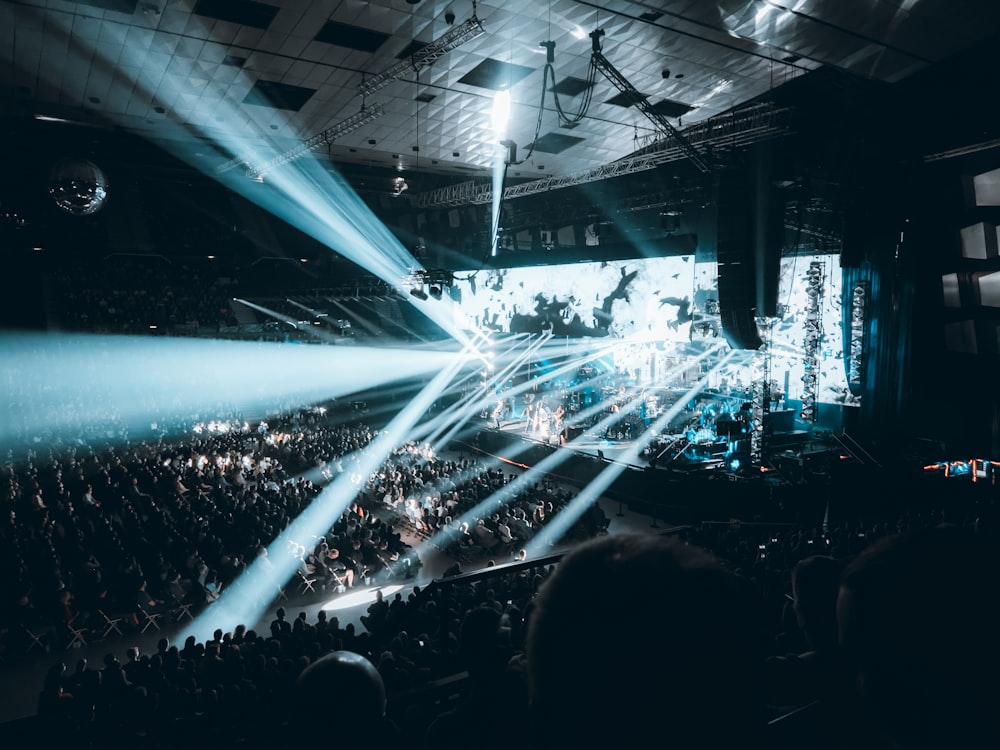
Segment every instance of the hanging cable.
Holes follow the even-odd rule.
[[[546,48],[547,61],[543,71],[543,82],[533,138],[527,154],[520,161],[508,161],[505,165],[512,164],[516,166],[526,163],[531,159],[539,138],[545,107],[545,98],[547,86],[551,80],[553,98],[561,127],[572,126],[579,122],[587,115],[591,103],[596,80],[597,68],[592,58],[588,74],[586,92],[580,110],[575,113],[567,114],[561,104],[556,87],[556,78],[553,64],[555,41],[545,41],[540,44]]]

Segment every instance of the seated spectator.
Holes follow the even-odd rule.
[[[148,589],[146,580],[142,580],[137,591],[135,600],[137,607],[150,614],[160,614],[168,612],[170,608],[168,603],[153,597]]]
[[[761,746],[765,724],[762,691],[764,628],[761,603],[755,589],[704,551],[670,538],[648,535],[622,534],[590,540],[567,555],[544,585],[530,617],[526,654],[534,742],[538,748],[615,746],[640,747],[660,735],[676,746],[725,749]]]
[[[388,616],[389,608],[389,603],[384,601],[383,592],[380,588],[376,592],[376,600],[370,604],[367,609],[368,614],[360,617],[361,622],[369,632],[374,633],[378,631],[385,622]]]
[[[509,516],[503,516],[498,520],[496,531],[497,537],[502,545],[513,545],[517,540],[513,535],[509,523]]]
[[[326,567],[329,577],[327,581],[327,585],[344,585],[348,588],[353,588],[355,583],[355,571],[344,564],[340,559],[340,551],[335,547],[329,547],[326,553]]]
[[[484,519],[479,519],[472,531],[473,540],[487,552],[491,552],[497,548],[500,542],[495,534],[491,530],[486,527]]]
[[[772,704],[789,706],[802,705],[824,696],[829,697],[831,691],[839,693],[843,686],[840,681],[836,609],[842,562],[827,555],[814,555],[800,561],[792,570],[792,596],[797,625],[809,651],[771,658],[768,663],[768,672],[771,683],[770,695]]]
[[[883,538],[859,554],[844,570],[837,610],[840,643],[849,666],[855,674],[861,700],[885,734],[886,746],[901,749],[954,747],[1000,747],[1000,729],[995,708],[1000,704],[1000,642],[997,637],[1000,620],[1000,592],[996,585],[998,566],[996,550],[968,529],[944,525]]]
[[[462,662],[468,673],[468,684],[463,690],[463,701],[453,709],[439,715],[430,724],[424,738],[424,748],[442,750],[467,748],[470,737],[476,737],[476,748],[503,750],[511,746],[511,735],[506,731],[479,733],[479,729],[490,724],[501,715],[507,728],[523,725],[527,717],[527,694],[522,676],[508,665],[513,655],[508,636],[510,631],[503,628],[501,613],[491,607],[481,606],[467,612],[462,622],[459,638]]]

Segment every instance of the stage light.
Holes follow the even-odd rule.
[[[517,162],[517,144],[512,140],[506,139],[500,141],[500,144],[504,146],[506,150],[506,164],[513,164]]]
[[[426,292],[423,291],[422,287],[415,287],[410,290],[410,294],[414,297],[421,300],[427,300],[428,296]]]
[[[429,293],[432,298],[440,300],[442,296],[442,290],[440,286],[433,285],[429,287]]]

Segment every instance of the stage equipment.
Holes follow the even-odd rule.
[[[364,107],[357,113],[316,135],[265,163],[256,165],[252,164],[244,157],[234,158],[216,167],[216,173],[221,174],[236,166],[245,165],[247,176],[253,179],[261,177],[280,166],[293,161],[322,146],[329,146],[338,138],[353,132],[368,124],[384,114],[385,110],[380,103],[369,107]]]
[[[777,107],[768,103],[755,103],[708,119],[684,129],[684,134],[689,143],[717,154],[789,133],[790,109]],[[502,199],[507,200],[650,170],[660,165],[686,159],[686,152],[671,138],[665,138],[626,157],[596,168],[573,174],[543,178],[505,187]],[[414,195],[413,200],[416,207],[431,208],[486,204],[492,201],[492,186],[489,182],[468,181]]]
[[[849,385],[857,386],[861,384],[863,368],[863,347],[868,291],[867,281],[857,281],[854,286],[851,293],[850,323],[849,338],[849,361],[847,375]]]
[[[807,422],[816,422],[818,418],[817,407],[818,402],[819,354],[823,334],[822,329],[822,316],[821,303],[824,292],[823,282],[824,278],[824,265],[818,261],[812,261],[806,273],[807,286],[806,290],[808,299],[804,327],[803,355],[804,373],[801,378],[803,385],[801,419]]]
[[[660,130],[677,144],[691,162],[703,173],[711,173],[711,166],[706,157],[685,138],[683,134],[672,126],[665,117],[655,110],[649,103],[647,97],[638,91],[603,55],[600,41],[605,33],[603,29],[597,29],[590,34],[592,41],[592,54],[591,63],[600,70],[611,83],[641,112],[657,126]]]
[[[367,96],[379,91],[402,76],[411,73],[418,73],[424,68],[434,63],[447,53],[484,34],[485,30],[480,20],[476,15],[476,5],[474,1],[472,18],[451,29],[438,39],[427,44],[408,57],[399,61],[383,71],[363,81],[359,88],[359,95]]]

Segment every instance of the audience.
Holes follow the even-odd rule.
[[[153,434],[130,438],[134,427],[116,414],[99,427],[87,423],[75,404],[65,403],[66,425],[79,430],[77,440],[34,429],[31,380],[14,378],[9,396],[28,421],[11,429],[24,448],[6,455],[0,485],[4,522],[0,527],[0,658],[12,661],[49,651],[55,660],[38,695],[37,712],[54,741],[101,749],[139,740],[146,746],[260,747],[301,737],[362,747],[422,744],[427,748],[639,744],[657,736],[680,745],[856,748],[997,747],[1000,737],[994,713],[998,689],[996,511],[992,499],[964,518],[947,499],[892,517],[826,519],[822,525],[702,523],[668,536],[608,534],[610,520],[595,502],[566,535],[584,543],[558,563],[532,564],[523,547],[573,500],[577,491],[550,478],[528,483],[483,460],[437,456],[428,444],[404,442],[373,472],[361,475],[358,460],[378,433],[342,403],[308,408],[292,405],[254,420],[220,403],[215,420],[164,417]],[[294,541],[287,550],[329,595],[368,583],[410,580],[422,564],[400,532],[430,540],[454,560],[444,579],[373,604],[360,629],[321,612],[312,621],[303,609],[289,621],[283,608],[260,633],[238,622],[203,643],[189,637],[179,650],[166,639],[145,654],[132,641],[107,637],[105,616],[133,615],[138,605],[169,620],[183,603],[209,607],[254,562],[287,553],[269,547],[333,478],[345,474],[356,483],[358,499],[324,532]],[[146,301],[140,294],[118,294],[96,277],[61,278],[80,316],[64,318],[68,328],[135,332]],[[185,299],[168,293],[153,312],[172,329],[217,329],[234,324],[225,286],[206,282]],[[63,661],[72,625],[107,643],[103,661]],[[786,737],[767,718],[801,707],[812,708]],[[459,686],[437,703],[421,697],[457,678]]]

